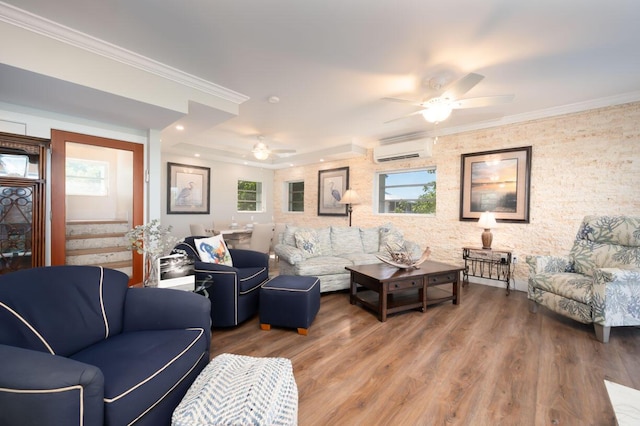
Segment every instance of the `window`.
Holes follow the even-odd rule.
[[[415,214],[435,214],[436,210],[436,168],[431,168],[397,172],[382,172],[376,174],[377,190],[378,198],[377,196],[378,213]]]
[[[240,212],[244,211],[251,212],[263,211],[262,198],[262,186],[261,182],[239,180],[237,188],[237,208]]]
[[[109,162],[72,158],[66,158],[66,195],[72,195],[95,196],[107,196],[109,188],[108,181]]]
[[[287,185],[288,198],[287,211],[292,212],[304,212],[304,182],[302,181],[300,182],[288,182]]]

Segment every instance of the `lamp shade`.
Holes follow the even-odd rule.
[[[352,189],[348,189],[343,195],[340,201],[340,203],[345,204],[360,204],[361,200],[359,196],[356,191]]]
[[[478,220],[477,227],[485,229],[490,229],[495,228],[497,224],[494,213],[490,212],[483,212]]]

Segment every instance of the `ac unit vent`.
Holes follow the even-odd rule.
[[[373,149],[373,158],[376,163],[380,163],[394,161],[410,159],[431,157],[432,149],[432,138],[424,139],[378,146]]]
[[[391,157],[381,157],[377,159],[377,162],[380,163],[399,160],[415,158],[419,158],[421,156],[417,153],[409,153],[411,154],[399,155]]]

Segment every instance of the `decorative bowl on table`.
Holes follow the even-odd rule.
[[[425,262],[431,254],[430,247],[426,248],[419,259],[414,260],[410,253],[403,247],[394,248],[388,245],[386,247],[387,255],[375,255],[378,259],[387,264],[402,269],[415,269],[419,268],[419,265]]]

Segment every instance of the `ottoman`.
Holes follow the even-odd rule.
[[[283,358],[254,357],[230,354],[221,354],[213,359],[198,376],[174,411],[172,418],[172,426],[232,425],[258,425],[262,426],[281,425],[297,425],[298,413],[298,392],[290,359]]]
[[[262,330],[269,330],[273,326],[292,328],[297,328],[299,334],[307,335],[309,327],[313,321],[320,307],[320,283],[318,277],[306,276],[299,276],[281,275],[275,277],[261,287],[259,299],[259,315]]]

